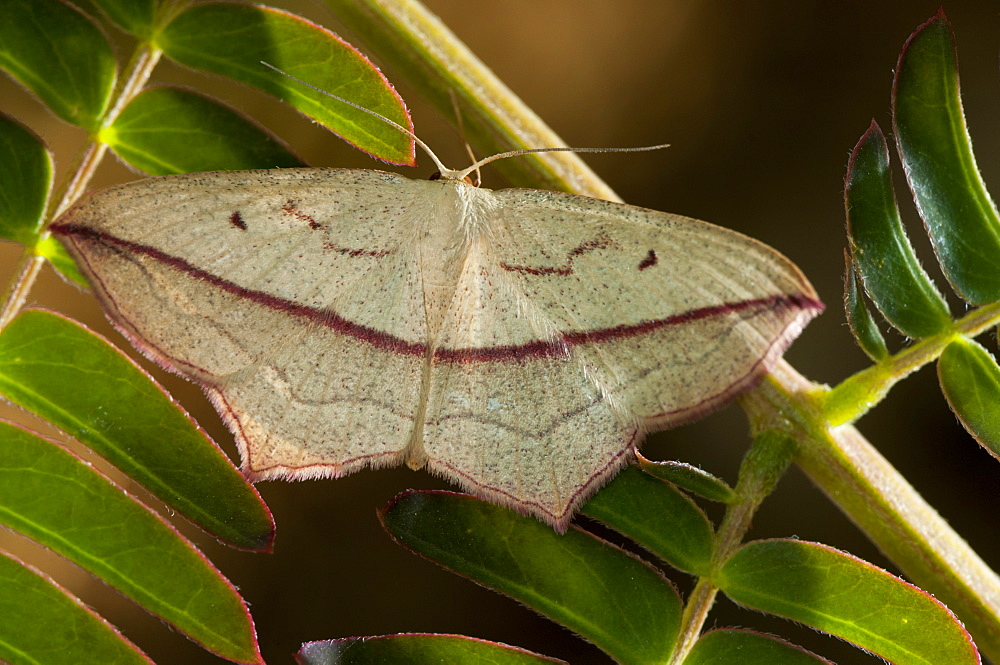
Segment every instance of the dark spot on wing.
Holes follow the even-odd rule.
[[[229,219],[230,223],[237,228],[244,231],[247,230],[247,225],[241,216],[240,211],[234,211],[231,215]]]
[[[655,266],[658,262],[658,258],[654,250],[651,249],[646,256],[638,265],[638,268],[640,271],[650,267]]]

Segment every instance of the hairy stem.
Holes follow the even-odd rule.
[[[785,433],[769,429],[755,431],[754,443],[743,460],[739,474],[739,479],[735,492],[740,499],[728,508],[714,539],[711,567],[712,574],[720,569],[741,545],[752,524],[753,517],[764,500],[772,491],[792,460],[796,445],[794,439]],[[672,657],[671,664],[681,665],[699,638],[703,627],[718,591],[710,576],[700,578],[687,600],[683,614],[678,644]]]
[[[955,322],[947,332],[918,341],[888,358],[849,377],[823,396],[823,411],[827,421],[834,426],[853,422],[880,401],[896,383],[924,365],[937,359],[956,335],[972,337],[1000,324],[1000,303],[994,303],[976,309]]]
[[[453,93],[458,111],[462,113],[469,140],[490,155],[515,149],[565,146],[564,142],[436,17],[415,0],[325,0],[344,24],[393,68],[446,118],[454,116]],[[546,153],[496,163],[515,185],[567,191],[614,201],[622,200],[576,155],[571,153]]]
[[[743,398],[743,404],[753,420],[789,433],[798,443],[795,461],[805,472],[838,506],[915,584],[932,593],[961,619],[983,652],[995,660],[1000,654],[1000,578],[874,447],[851,425],[832,426],[826,419],[822,407],[825,388],[806,380],[783,360],[757,389]]]
[[[70,176],[60,188],[54,200],[58,201],[48,218],[47,224],[56,219],[85,193],[90,182],[107,149],[107,145],[93,136],[87,143],[76,160]],[[25,249],[18,263],[14,278],[5,291],[0,309],[0,330],[6,327],[22,308],[45,262],[44,257],[37,255],[32,247]],[[147,46],[139,49],[131,58],[127,76],[122,80],[113,103],[102,120],[102,126],[107,126],[135,94],[143,88],[159,58],[161,52]],[[48,239],[50,233],[43,231],[39,236],[39,244]]]

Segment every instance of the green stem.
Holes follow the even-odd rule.
[[[714,538],[711,568],[712,573],[720,569],[741,545],[752,524],[753,517],[764,500],[772,491],[792,460],[795,449],[795,441],[784,432],[769,430],[755,430],[754,442],[744,459],[739,474],[739,480],[735,491],[740,500],[729,506]],[[687,599],[682,617],[680,636],[671,660],[671,665],[681,665],[698,640],[718,590],[710,575],[699,579],[694,589]]]
[[[823,411],[828,422],[834,426],[854,422],[881,400],[896,383],[924,365],[936,359],[957,335],[972,337],[1000,324],[1000,303],[994,303],[974,310],[954,323],[948,331],[919,341],[892,356],[849,377],[823,396]]]
[[[888,462],[853,427],[829,425],[830,416],[847,423],[872,405],[899,378],[937,357],[955,334],[972,335],[997,323],[1000,305],[981,308],[959,321],[951,333],[913,345],[892,358],[849,379],[832,392],[806,380],[783,361],[759,387],[742,400],[756,430],[775,429],[789,433],[797,443],[796,462],[914,582],[937,595],[963,619],[985,653],[1000,657],[1000,580]],[[447,117],[453,113],[449,90],[454,90],[466,115],[471,139],[486,151],[499,152],[513,148],[558,145],[563,143],[435,18],[413,0],[325,0],[345,23]],[[559,153],[530,159],[501,161],[497,166],[521,170],[509,174],[514,184],[564,190],[618,200],[575,155]],[[693,644],[716,593],[708,580],[699,582],[685,610],[685,628],[681,643]],[[739,544],[745,532],[744,522],[754,511],[745,507],[731,512],[722,526],[716,548],[720,556]]]
[[[718,593],[718,588],[707,578],[699,578],[694,588],[687,598],[682,616],[679,638],[668,665],[681,665],[687,657],[699,638],[710,611]]]
[[[98,140],[90,140],[84,147],[70,172],[71,176],[60,188],[54,200],[59,202],[52,210],[47,223],[54,221],[85,193],[90,182],[107,149],[106,144]],[[33,248],[26,248],[19,261],[14,278],[5,291],[0,309],[0,330],[4,329],[23,307],[45,261],[44,257],[36,255]],[[148,79],[160,56],[160,51],[143,46],[134,54],[127,71],[128,75],[121,82],[114,102],[102,120],[102,127],[111,122],[132,97],[140,91]],[[39,235],[39,244],[50,238],[48,230]]]
[[[838,506],[915,584],[932,593],[949,607],[963,622],[984,654],[995,660],[1000,656],[1000,578],[900,474],[852,425],[829,425],[823,410],[825,388],[806,380],[783,360],[757,389],[743,397],[743,405],[754,422],[785,431],[797,440],[796,463]]]
[[[490,155],[514,149],[565,146],[564,142],[448,29],[440,20],[415,0],[325,0],[342,22],[447,118],[454,116],[453,100],[462,113],[469,140]],[[621,200],[577,155],[570,153],[546,153],[495,163],[515,185],[566,191],[616,201]]]

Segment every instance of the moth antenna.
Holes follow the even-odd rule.
[[[492,155],[475,162],[464,170],[458,171],[446,168],[429,146],[410,130],[381,114],[335,94],[324,90],[292,75],[262,60],[261,64],[289,79],[317,92],[381,120],[409,137],[431,158],[443,178],[463,180],[473,172],[477,173],[477,186],[479,179],[479,172],[482,167],[497,160],[529,154],[552,152],[598,153],[621,152],[636,152],[651,151],[666,148],[669,144],[634,147],[579,148],[569,147],[551,147],[520,149]],[[476,159],[467,143],[465,143],[471,159]],[[458,113],[458,121],[461,125],[461,117]]]
[[[447,168],[442,163],[426,143],[425,143],[410,130],[381,114],[335,94],[324,90],[292,75],[262,60],[261,64],[291,80],[315,91],[372,116],[393,127],[413,140],[433,161],[439,172],[450,176],[456,172]]]
[[[497,160],[529,154],[551,152],[598,153],[621,152],[640,152],[657,150],[667,148],[671,144],[658,144],[649,146],[629,147],[586,148],[566,147],[552,147],[520,149],[497,154],[484,158],[465,169],[456,173],[457,178],[461,179],[467,176],[473,171],[477,171],[483,166]]]
[[[467,155],[470,159],[470,163],[476,163],[477,159],[473,150],[467,139],[464,125],[464,121],[458,101],[457,96],[452,88],[449,88],[449,94],[459,133],[463,141]],[[481,174],[480,169],[476,168],[475,173],[474,186],[479,187],[481,184]]]

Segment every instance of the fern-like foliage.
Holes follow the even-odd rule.
[[[753,441],[734,486],[682,462],[648,462],[626,470],[582,509],[638,547],[643,556],[628,553],[580,525],[561,535],[529,518],[466,496],[441,492],[404,492],[379,514],[384,529],[408,550],[520,601],[596,645],[619,663],[746,663],[803,665],[830,662],[778,637],[740,629],[703,630],[718,592],[746,607],[791,619],[847,640],[896,664],[975,664],[981,651],[1000,657],[1000,581],[850,425],[908,373],[937,359],[944,394],[963,423],[996,457],[1000,448],[1000,367],[973,337],[1000,322],[1000,221],[975,167],[961,109],[952,36],[944,14],[937,14],[909,39],[898,63],[894,88],[894,131],[911,189],[950,285],[973,309],[957,320],[914,256],[896,211],[885,138],[873,123],[851,156],[846,193],[850,245],[845,302],[852,331],[875,364],[830,390],[808,382],[784,364],[742,401],[753,425]],[[356,49],[325,29],[282,11],[250,4],[91,0],[88,13],[60,0],[6,0],[0,4],[0,65],[62,119],[89,137],[66,182],[53,185],[52,158],[42,140],[16,119],[0,115],[0,236],[25,248],[0,314],[0,394],[100,455],[174,511],[236,549],[268,551],[274,535],[269,510],[221,452],[152,379],[112,344],[61,314],[22,307],[45,261],[72,280],[83,281],[45,226],[81,194],[107,149],[145,174],[302,165],[281,140],[211,97],[182,88],[145,86],[161,58],[236,80],[275,95],[386,162],[409,163],[414,149],[406,137],[365,115],[327,100],[259,65],[263,60],[409,126],[406,108],[384,76]],[[262,662],[250,613],[235,587],[173,525],[62,445],[15,423],[0,423],[0,523],[70,559],[210,651],[233,662]],[[466,106],[471,137],[489,151],[522,147],[539,122],[501,87],[417,6],[329,0],[331,7],[447,113],[452,101],[427,77],[446,81]],[[80,601],[24,562],[0,558],[0,659],[15,663],[150,663],[141,650]],[[744,540],[755,512],[791,464],[798,464],[920,588],[826,544],[787,539]],[[494,642],[453,635],[410,634],[309,642],[295,655],[300,663],[552,663],[544,656]],[[516,182],[602,195],[607,189],[568,154],[511,164]],[[915,342],[891,354],[865,301],[866,296],[888,323]],[[124,64],[116,58],[107,31],[133,39],[134,49]],[[666,572],[690,576],[693,589],[682,598]],[[725,507],[718,524],[706,516],[706,501]]]

